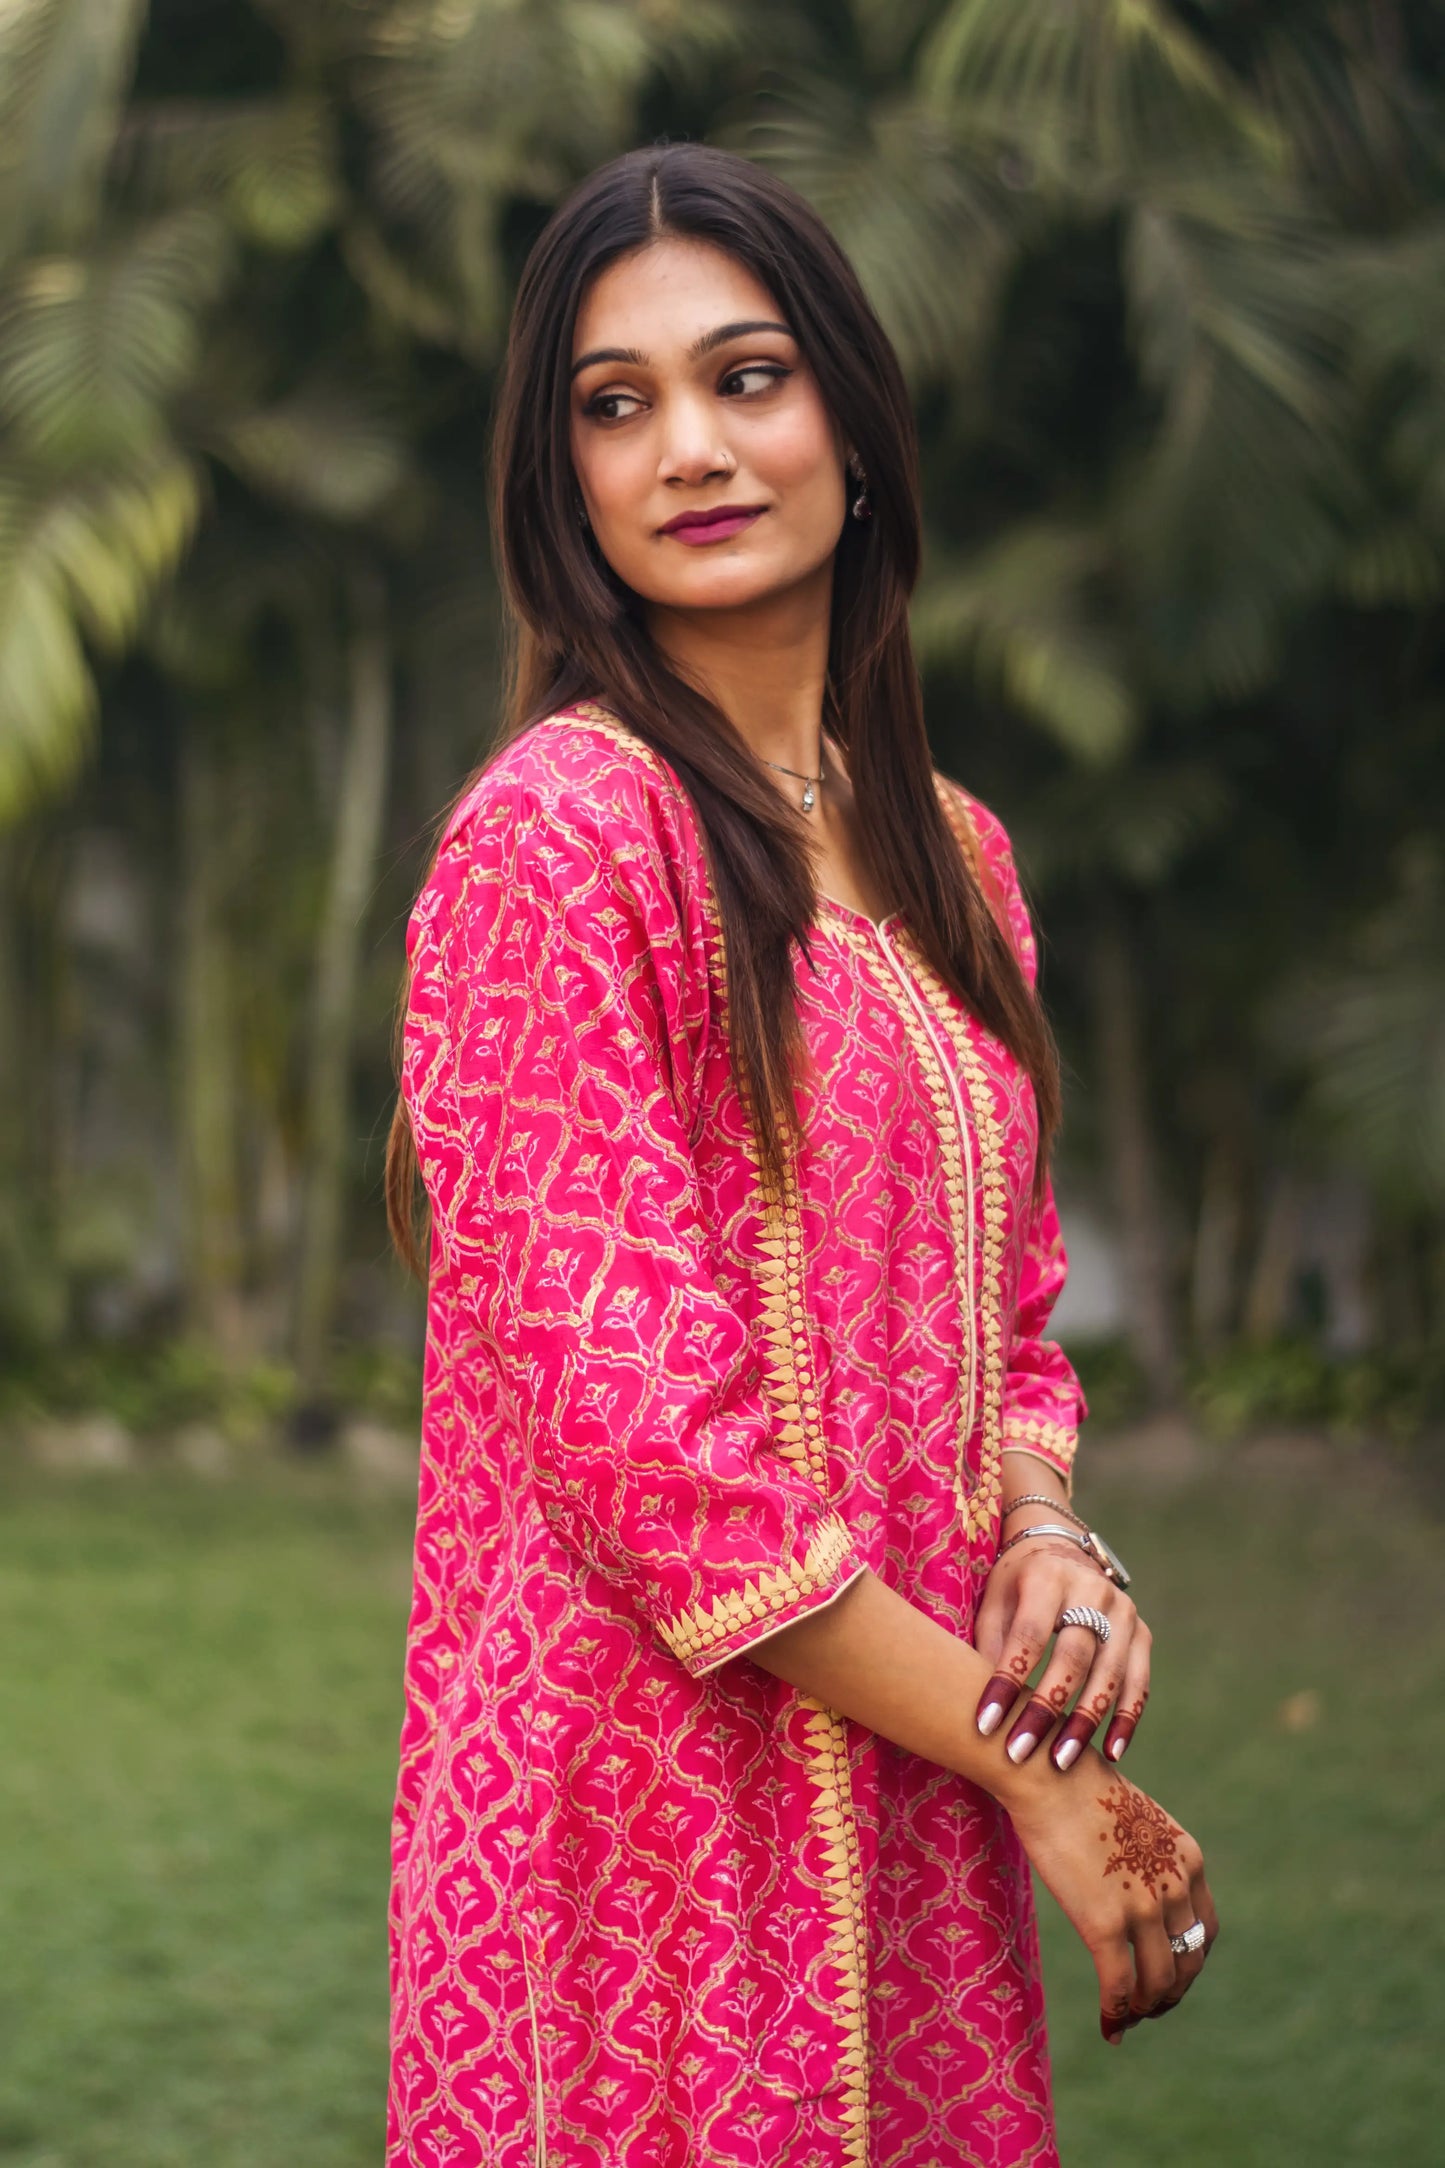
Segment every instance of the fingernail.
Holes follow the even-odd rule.
[[[1028,1757],[1038,1743],[1038,1735],[1028,1731],[1017,1732],[1009,1741],[1006,1750],[1011,1761],[1018,1764]]]
[[[1109,1758],[1116,1763],[1122,1756],[1128,1743],[1127,1737],[1120,1736],[1109,1742],[1106,1750]]]
[[[1005,1714],[1005,1706],[999,1702],[991,1702],[984,1707],[977,1719],[977,1728],[982,1735],[989,1736],[997,1729]]]
[[[1056,1767],[1061,1771],[1067,1770],[1077,1758],[1082,1749],[1082,1743],[1078,1738],[1069,1737],[1062,1740],[1054,1751],[1053,1758]]]
[[[1119,2031],[1115,2031],[1106,2035],[1109,2044],[1113,2046],[1117,2046],[1121,2044],[1123,2039],[1123,2033]]]

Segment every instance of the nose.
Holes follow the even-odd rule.
[[[658,471],[660,481],[696,484],[734,471],[737,463],[727,449],[716,405],[710,396],[686,390],[670,396],[664,409],[663,438]]]

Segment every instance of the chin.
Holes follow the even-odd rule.
[[[663,589],[637,587],[643,599],[661,608],[678,609],[736,608],[763,601],[792,582],[787,579],[760,578],[755,568],[709,567],[705,576],[699,567],[699,578],[670,583]]]

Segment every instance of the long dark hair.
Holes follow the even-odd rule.
[[[689,794],[700,823],[724,933],[732,1071],[749,1109],[765,1179],[780,1184],[797,1121],[793,1087],[802,1050],[793,965],[818,909],[805,818],[783,800],[724,711],[675,671],[647,634],[640,598],[616,576],[574,516],[568,374],[576,315],[589,282],[617,259],[666,237],[704,241],[731,253],[767,288],[794,334],[828,409],[863,463],[874,516],[845,522],[835,555],[824,725],[844,749],[856,805],[858,850],[877,887],[896,901],[930,963],[1031,1076],[1041,1131],[1035,1183],[1040,1184],[1060,1112],[1057,1061],[1048,1024],[939,806],[907,616],[922,549],[916,430],[898,359],[847,258],[807,201],[767,170],[734,153],[684,140],[631,150],[593,171],[555,212],[532,248],[519,284],[491,432],[490,511],[507,631],[508,679],[501,726],[487,760],[537,720],[584,699],[604,704],[672,766]],[[399,1094],[387,1150],[386,1198],[393,1243],[419,1277],[415,1149],[404,1099]],[[404,985],[395,1034],[399,1074],[409,988]],[[451,803],[456,806],[488,764],[484,760]]]

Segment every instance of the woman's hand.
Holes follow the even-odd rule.
[[[987,1670],[978,1652],[866,1568],[831,1602],[755,1645],[751,1659],[802,1693],[922,1758],[956,1772],[992,1795],[1009,1816],[1032,1863],[1087,1945],[1098,1972],[1104,2035],[1111,2040],[1137,2019],[1172,2007],[1201,1969],[1202,1952],[1176,1958],[1168,1940],[1201,1920],[1209,1946],[1217,1927],[1197,1845],[1157,1806],[1087,1745],[1065,1772],[1007,1758],[999,1738],[982,1739],[970,1713]]]
[[[987,1737],[1007,1718],[1051,1636],[1061,1612],[1070,1605],[1087,1605],[1105,1614],[1111,1632],[1103,1642],[1086,1626],[1069,1626],[1060,1631],[1048,1667],[1010,1729],[1006,1744],[1010,1759],[1022,1763],[1074,1702],[1050,1749],[1055,1767],[1064,1771],[1076,1762],[1101,1722],[1114,1709],[1103,1751],[1116,1763],[1130,1742],[1149,1695],[1151,1636],[1128,1595],[1070,1543],[1043,1535],[1010,1548],[995,1564],[976,1617],[974,1645],[994,1671],[977,1703],[977,1728]]]
[[[1082,1938],[1094,1962],[1099,1982],[1101,2031],[1112,2045],[1141,2018],[1161,2016],[1176,2005],[1197,1977],[1219,1929],[1199,1846],[1160,1806],[1108,1764],[1092,1747],[1084,1747],[1066,1780],[1024,1783],[1004,1802],[1031,1862]],[[1196,1920],[1204,1924],[1205,1942],[1199,1951],[1178,1956],[1169,1937],[1183,1934]]]

